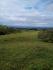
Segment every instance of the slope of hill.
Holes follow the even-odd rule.
[[[23,31],[20,33],[16,32],[18,33],[13,33],[8,35],[0,36],[0,70],[53,70],[53,43],[49,43],[38,41],[37,37],[38,31],[34,31],[30,30],[32,31]]]

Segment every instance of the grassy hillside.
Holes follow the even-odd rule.
[[[12,34],[14,33],[7,35],[1,35],[0,38],[0,70],[53,70],[53,43],[49,43],[38,41],[37,35],[38,33],[38,31],[23,31],[20,33],[16,33]]]

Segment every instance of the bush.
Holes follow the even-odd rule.
[[[15,32],[21,33],[22,31],[22,30],[11,27],[3,26],[5,25],[0,25],[0,35],[4,35],[12,33],[17,33]]]
[[[53,42],[53,30],[41,30],[38,35],[38,38],[43,41],[48,42]]]
[[[8,26],[0,25],[0,35],[5,35],[11,33],[15,31],[15,29],[7,27]]]
[[[7,32],[7,27],[5,26],[0,25],[0,35],[5,35]]]

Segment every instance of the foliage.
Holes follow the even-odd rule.
[[[16,29],[12,27],[9,27],[4,25],[0,25],[0,35],[4,35],[17,32],[21,32],[21,30]]]
[[[38,38],[43,41],[49,42],[53,42],[53,30],[41,30],[40,32],[39,30]]]

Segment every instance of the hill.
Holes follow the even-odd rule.
[[[49,43],[40,41],[38,40],[37,35],[39,31],[35,31],[31,30],[29,31],[23,31],[19,33],[19,32],[14,33],[6,35],[1,35],[0,38],[0,70],[53,70],[53,43]]]

